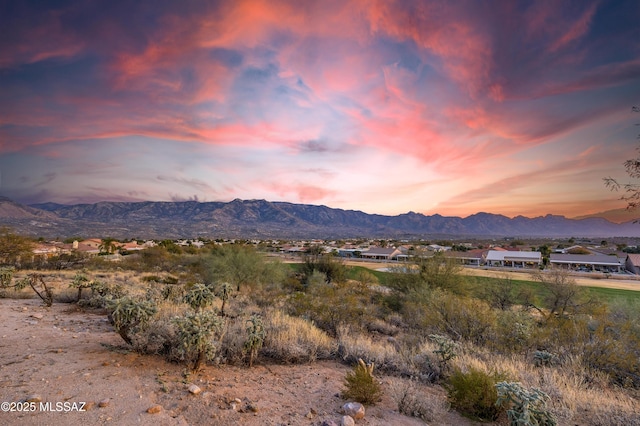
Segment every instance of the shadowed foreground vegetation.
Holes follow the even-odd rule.
[[[591,290],[578,287],[562,271],[543,272],[526,281],[462,276],[458,267],[438,257],[386,273],[345,266],[335,258],[312,250],[300,265],[287,265],[267,260],[250,246],[234,244],[182,251],[166,245],[147,250],[116,264],[99,261],[83,262],[70,272],[39,272],[53,293],[53,303],[76,303],[80,308],[104,310],[127,345],[141,353],[162,356],[195,372],[205,366],[225,363],[251,366],[257,363],[309,363],[319,359],[337,359],[352,365],[375,366],[376,374],[402,377],[446,388],[451,406],[470,418],[507,424],[552,424],[627,425],[640,423],[640,409],[637,402],[640,386],[640,314],[638,296],[621,290]],[[433,422],[442,406],[406,388],[390,388],[401,412]],[[29,297],[29,287],[15,291],[14,285],[30,275],[26,270],[3,270],[1,297]],[[376,402],[372,367],[354,394],[365,393],[367,404]],[[539,423],[516,423],[528,416]],[[357,380],[356,372],[346,382]]]

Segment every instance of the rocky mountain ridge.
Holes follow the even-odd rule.
[[[336,209],[324,206],[255,200],[234,200],[230,202],[200,202],[194,201],[172,202],[101,202],[93,204],[64,205],[53,203],[45,203],[25,206],[0,197],[0,225],[12,227],[15,231],[26,235],[50,237],[63,237],[73,235],[124,238],[236,237],[249,238],[337,238],[360,237],[425,238],[440,236],[457,237],[597,237],[640,237],[640,225],[632,222],[616,224],[602,218],[569,219],[563,216],[550,215],[532,218],[521,216],[511,218],[498,214],[479,213],[466,217],[447,217],[436,214],[429,216],[413,212],[392,216],[365,213],[361,211]]]

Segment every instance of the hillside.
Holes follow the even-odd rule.
[[[518,216],[514,218],[488,213],[478,213],[465,218],[436,215],[429,216],[413,212],[392,216],[365,213],[360,211],[336,209],[324,206],[255,200],[234,200],[230,202],[101,202],[92,204],[65,205],[48,203],[24,206],[4,198],[0,200],[0,224],[14,228],[18,232],[29,235],[50,237],[74,235],[151,238],[210,237],[279,238],[326,238],[371,237],[420,238],[443,236],[456,237],[499,237],[503,236],[524,237],[589,237],[640,236],[640,226],[632,222],[617,224],[602,218],[569,219],[563,216],[550,215],[533,218]]]

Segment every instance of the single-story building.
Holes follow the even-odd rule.
[[[480,266],[483,262],[483,255],[485,252],[485,250],[479,249],[480,250],[458,251],[448,251],[444,253],[445,258],[451,259],[457,261],[463,265],[474,266]]]
[[[508,251],[489,250],[485,257],[485,265],[490,266],[504,267],[521,268],[532,268],[539,267],[542,261],[542,256],[540,252]]]
[[[576,271],[592,272],[597,271],[613,273],[618,273],[622,271],[625,259],[618,258],[617,256],[611,256],[598,254],[590,255],[568,254],[552,253],[550,256],[550,263],[552,267],[558,267]]]
[[[385,260],[396,260],[398,257],[403,255],[402,251],[394,247],[387,248],[379,247],[372,247],[367,250],[361,252],[361,257],[366,259]]]
[[[626,270],[634,274],[639,275],[640,275],[640,254],[628,254],[625,263]]]

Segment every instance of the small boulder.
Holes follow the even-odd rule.
[[[29,402],[29,403],[33,402],[34,403],[38,403],[42,401],[42,397],[38,394],[34,394],[30,395],[26,398],[25,402]]]
[[[344,415],[341,420],[341,426],[355,426],[355,422],[353,418],[352,417],[348,415]]]
[[[103,408],[108,406],[110,402],[110,399],[108,398],[101,400],[98,404],[99,407]]]
[[[155,414],[160,413],[163,409],[164,408],[160,405],[157,405],[157,404],[150,407],[145,411],[150,414]]]
[[[364,418],[365,414],[365,408],[362,404],[355,402],[349,402],[344,404],[342,408],[345,415],[349,416],[356,420]]]
[[[202,389],[196,385],[195,384],[191,384],[188,388],[188,390],[191,394],[196,395],[200,394],[202,391]]]

